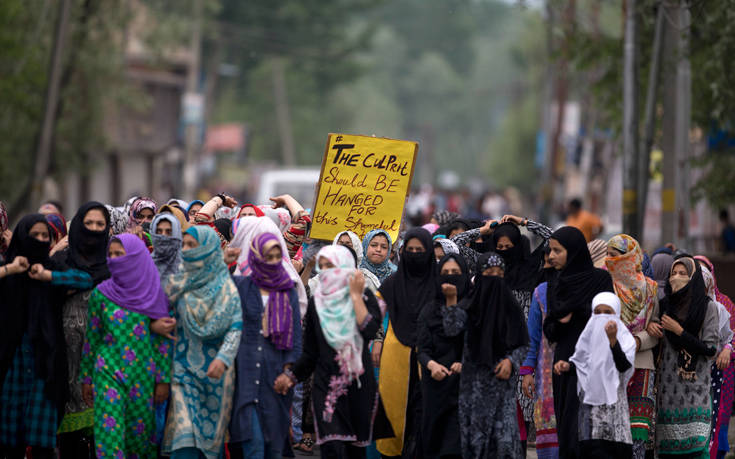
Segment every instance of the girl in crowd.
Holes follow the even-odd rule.
[[[393,246],[392,240],[387,231],[380,229],[376,229],[367,233],[362,242],[362,250],[364,254],[359,266],[366,278],[368,288],[375,293],[386,279],[396,272],[397,268],[389,259]]]
[[[190,225],[186,216],[185,211],[181,208],[177,206],[173,205],[164,205],[158,210],[158,214],[170,214],[174,216],[178,221],[181,228],[182,232],[187,230]],[[150,234],[153,234],[152,230]]]
[[[708,298],[701,270],[693,259],[685,256],[674,260],[666,287],[666,295],[660,305],[660,322],[651,323],[648,330],[652,335],[662,338],[658,370],[660,374],[659,379],[657,413],[655,432],[657,449],[660,457],[682,458],[699,457],[708,450],[711,418],[711,400],[710,393],[711,375],[710,360],[714,357],[719,340],[718,333],[718,314],[716,304]]]
[[[301,352],[301,331],[300,312],[297,289],[285,266],[289,261],[283,257],[287,250],[280,233],[264,232],[252,238],[248,254],[249,276],[236,278],[236,285],[241,299],[244,328],[236,361],[237,375],[230,429],[230,451],[233,458],[246,458],[255,457],[280,458],[287,439],[290,420],[289,414],[292,398],[286,391],[279,395],[272,385],[283,370],[297,360]]]
[[[144,243],[135,235],[123,234],[112,239],[109,248],[108,268],[112,276],[99,284],[90,297],[88,314],[89,318],[81,365],[82,393],[86,404],[95,408],[95,450],[97,457],[155,457],[157,446],[152,440],[155,423],[153,405],[149,402],[153,397],[156,404],[163,403],[169,396],[171,342],[157,334],[150,333],[149,321],[168,316],[168,301],[161,287],[159,275]]]
[[[658,286],[657,295],[659,301],[666,297],[665,289],[674,260],[673,256],[667,253],[659,253],[653,255],[651,263],[653,271],[653,278],[656,282]]]
[[[444,238],[439,238],[434,240],[434,253],[438,263],[446,255],[455,254],[459,254],[459,249],[455,243],[448,239]]]
[[[722,370],[723,376],[719,414],[716,423],[716,428],[710,453],[711,458],[722,459],[729,450],[728,432],[729,422],[732,413],[733,401],[733,392],[735,385],[735,366],[733,363],[735,356],[731,351],[729,362],[721,362],[721,364],[727,366]],[[730,298],[719,291],[715,277],[714,266],[707,257],[699,255],[694,257],[699,263],[708,267],[713,279],[712,286],[715,300],[719,303],[723,305],[730,315],[729,324],[731,330],[735,330],[735,305]]]
[[[559,274],[549,280],[547,293],[548,313],[543,325],[544,334],[551,344],[556,344],[553,362],[568,361],[574,351],[575,345],[591,314],[590,305],[594,296],[601,292],[614,290],[609,272],[594,268],[584,235],[576,228],[567,226],[561,228],[552,234],[549,241],[550,250],[549,261]],[[577,419],[579,408],[576,372],[559,373],[555,371],[552,380],[555,412],[559,445],[559,456],[565,458],[579,458],[578,430]]]
[[[181,260],[182,228],[180,222],[173,214],[167,213],[160,213],[154,218],[151,227],[151,236],[154,249],[152,255],[153,261],[161,277],[161,280],[165,282],[170,274],[175,274],[179,271]]]
[[[64,291],[56,285],[41,281],[38,268],[51,269],[53,264],[49,258],[50,227],[42,214],[33,214],[23,217],[16,227],[6,253],[10,263],[0,266],[0,295],[2,299],[0,318],[3,328],[0,346],[0,457],[11,459],[23,459],[28,446],[33,447],[33,457],[42,459],[55,457],[54,449],[57,444],[56,434],[67,397],[67,366],[61,312]],[[35,268],[34,274],[28,270],[32,264]]]
[[[459,391],[459,411],[462,457],[483,458],[518,458],[524,455],[517,418],[516,391],[519,367],[527,352],[528,338],[525,318],[513,294],[504,281],[505,264],[501,256],[489,251],[478,259],[474,290],[458,307],[449,308],[444,318],[444,328],[448,336],[454,336],[466,330]]]
[[[355,259],[349,250],[338,245],[322,247],[317,256],[320,282],[309,303],[305,319],[304,352],[299,360],[275,381],[276,390],[283,394],[298,381],[306,381],[313,372],[314,380],[311,396],[315,414],[317,440],[323,458],[365,458],[364,447],[372,441],[372,424],[378,407],[377,388],[367,344],[374,336],[380,325],[380,310],[373,294],[365,288],[364,276],[356,269]]]
[[[360,239],[354,232],[350,231],[346,231],[341,233],[334,237],[333,245],[342,245],[348,247],[354,251],[356,255],[357,262],[357,266],[359,266],[363,258],[363,251],[362,244]]]
[[[422,308],[435,298],[435,269],[436,265],[431,236],[427,231],[421,228],[415,228],[408,231],[405,236],[405,244],[402,248],[399,267],[396,273],[383,282],[379,291],[387,306],[389,318],[389,324],[385,334],[380,361],[380,370],[379,388],[386,414],[396,437],[377,440],[377,449],[385,456],[422,456],[420,432],[422,415],[421,404],[421,394],[416,353],[417,320]]]
[[[464,332],[449,337],[444,331],[443,321],[450,308],[454,307],[470,293],[471,285],[466,263],[462,257],[457,254],[448,254],[442,258],[438,265],[437,290],[436,299],[425,306],[419,317],[418,348],[418,361],[422,365],[423,375],[421,383],[423,408],[422,433],[423,449],[427,457],[461,458],[458,412],[459,383],[462,366],[462,352],[464,344]]]
[[[128,231],[134,233],[139,232],[142,227],[144,223],[150,224],[157,211],[157,204],[153,199],[146,197],[139,197],[130,205],[129,216]]]
[[[554,405],[552,381],[553,350],[542,330],[544,321],[548,315],[547,300],[548,282],[543,282],[534,291],[527,324],[530,342],[528,354],[520,369],[519,373],[522,377],[522,385],[525,395],[530,399],[535,399],[534,414],[534,425],[536,432],[536,450],[538,459],[555,459],[559,457],[556,417],[554,413]],[[554,274],[555,270],[548,261],[550,249],[546,247],[544,271],[547,280]]]
[[[576,371],[579,383],[578,392],[580,400],[579,425],[580,450],[583,457],[606,459],[628,458],[632,456],[632,439],[626,388],[634,369],[633,364],[636,352],[636,342],[626,325],[620,320],[621,306],[619,299],[611,292],[603,292],[596,295],[592,302],[592,315],[580,336],[569,362],[563,361],[556,362],[555,369],[559,372]]]
[[[625,234],[620,234],[610,239],[607,244],[606,266],[612,278],[615,292],[621,303],[620,315],[622,322],[633,335],[635,339],[636,350],[633,375],[627,391],[628,403],[630,410],[630,425],[632,429],[633,455],[634,459],[644,459],[646,452],[646,445],[652,435],[653,421],[655,410],[655,361],[652,349],[658,344],[658,339],[650,336],[646,330],[652,318],[658,317],[658,300],[657,293],[658,287],[655,281],[645,276],[642,270],[643,253],[635,239]]]
[[[222,454],[225,436],[231,413],[235,379],[234,361],[240,341],[243,321],[239,295],[224,262],[218,236],[208,226],[195,226],[188,229],[183,237],[182,266],[179,272],[169,277],[166,292],[174,308],[177,322],[169,414],[162,449],[174,459],[204,458],[215,459]]]
[[[186,209],[187,216],[189,221],[194,222],[196,215],[201,209],[204,205],[204,202],[199,200],[195,200],[190,202]]]

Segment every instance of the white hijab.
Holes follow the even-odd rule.
[[[293,266],[288,256],[288,252],[283,235],[273,221],[268,218],[250,216],[238,218],[233,225],[235,233],[228,247],[233,248],[239,248],[241,251],[237,261],[237,268],[235,274],[246,276],[250,274],[250,270],[248,264],[248,256],[252,239],[261,234],[266,233],[271,233],[277,237],[282,251],[284,255],[282,262],[291,279],[295,282],[299,299],[301,317],[305,317],[308,300],[304,286],[300,277]]]
[[[617,323],[617,340],[631,365],[622,378],[622,382],[626,385],[633,373],[636,350],[636,343],[634,337],[620,319],[621,305],[619,299],[611,292],[603,292],[598,294],[593,298],[592,305],[593,314],[587,323],[576,344],[575,351],[570,360],[575,365],[578,378],[578,394],[584,390],[583,403],[594,406],[603,405],[612,405],[618,401],[618,391],[621,381],[618,370],[615,365],[607,336],[605,330],[605,326],[610,320]],[[615,309],[615,314],[594,314],[594,309],[599,305],[607,305]]]
[[[357,257],[357,266],[359,266],[363,258],[363,249],[361,240],[354,232],[350,231],[342,231],[336,235],[333,241],[333,245],[337,245],[338,242],[342,235],[348,235],[351,241],[351,247],[354,251]]]

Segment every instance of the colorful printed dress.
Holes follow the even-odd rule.
[[[94,384],[95,392],[94,412],[95,418],[95,447],[97,457],[123,457],[156,458],[157,448],[152,439],[155,427],[153,400],[155,383],[170,383],[171,363],[171,341],[159,335],[151,333],[149,327],[150,319],[145,315],[130,311],[110,301],[96,288],[92,293],[89,302],[89,323],[82,352],[81,375],[83,384]]]
[[[530,341],[528,354],[520,369],[520,375],[535,374],[536,396],[534,407],[534,424],[536,431],[536,451],[539,459],[558,459],[558,441],[555,418],[552,380],[553,360],[553,351],[542,331],[542,324],[546,317],[546,297],[548,284],[544,282],[537,287],[534,292],[528,319],[528,329]]]

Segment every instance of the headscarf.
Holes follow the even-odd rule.
[[[605,258],[607,254],[607,244],[604,240],[600,239],[594,239],[587,244],[593,264],[595,268],[602,268],[605,264]]]
[[[592,303],[592,315],[578,339],[574,352],[569,361],[575,365],[578,381],[578,394],[584,391],[582,403],[595,406],[604,405],[612,405],[618,401],[618,389],[621,383],[618,371],[613,358],[605,328],[606,324],[611,321],[615,322],[617,326],[617,340],[630,365],[623,375],[623,384],[626,386],[635,369],[636,342],[632,334],[620,319],[621,305],[616,295],[611,292],[601,292],[594,297]],[[594,314],[594,309],[600,305],[608,305],[614,309],[615,314]]]
[[[666,296],[660,302],[660,316],[666,314],[675,320],[683,327],[685,331],[694,336],[698,336],[704,321],[709,301],[702,273],[694,259],[687,257],[676,258],[671,267],[670,276],[665,288]],[[686,344],[685,339],[669,331],[665,331],[665,336],[674,349],[679,351],[678,366],[678,374],[685,380],[691,380],[696,379],[696,363],[699,355],[689,355],[685,349]],[[678,264],[683,265],[689,277],[688,282],[678,290],[674,292],[671,284],[673,269]]]
[[[651,263],[651,259],[647,253],[643,252],[642,267],[642,271],[645,276],[651,279],[653,279],[654,276],[652,267]]]
[[[166,205],[179,207],[179,208],[183,210],[187,208],[189,204],[185,201],[180,199],[174,198],[170,198]]]
[[[222,338],[232,325],[232,319],[241,308],[240,296],[223,259],[223,253],[220,247],[219,239],[214,230],[205,225],[196,225],[185,231],[199,242],[199,246],[182,252],[182,269],[176,274],[169,276],[166,291],[172,304],[184,303],[182,319],[187,330],[202,340]]]
[[[436,239],[434,242],[434,247],[441,246],[443,251],[445,255],[454,254],[460,254],[459,249],[457,245],[452,241],[448,239],[444,238],[445,239]]]
[[[4,238],[2,235],[9,227],[9,221],[5,204],[0,200],[0,253],[4,253],[7,249],[6,243]]]
[[[259,207],[254,205],[255,204],[247,203],[242,205],[238,211],[236,218],[236,219],[241,217],[242,211],[246,208],[251,208],[254,210],[256,218],[257,217],[261,217],[265,216],[265,213]]]
[[[430,232],[429,233],[433,235],[439,228],[439,225],[437,224],[431,223],[427,223],[422,226],[422,228],[423,228]]]
[[[432,214],[432,218],[437,221],[440,226],[446,225],[452,222],[459,217],[459,214],[445,210],[438,210]]]
[[[524,315],[512,292],[506,284],[504,278],[497,276],[486,276],[481,273],[488,268],[493,267],[505,268],[504,260],[500,255],[494,252],[489,252],[484,254],[478,259],[477,264],[474,290],[470,296],[464,300],[463,307],[467,309],[468,317],[467,338],[468,360],[475,363],[493,367],[501,360],[506,357],[515,349],[528,344],[528,334]]]
[[[67,235],[67,231],[66,222],[63,216],[59,214],[54,213],[52,214],[46,214],[45,216],[51,230],[51,234],[50,235],[54,243],[58,243],[58,241]]]
[[[275,223],[279,229],[280,232],[283,233],[288,229],[291,224],[291,216],[290,212],[286,209],[282,208],[274,208],[271,206],[266,205],[262,205],[258,207],[265,215],[267,217]]]
[[[187,230],[190,225],[182,208],[176,206],[168,205],[168,204],[163,206],[158,210],[158,214],[169,213],[173,215],[178,221],[182,232]]]
[[[282,263],[291,280],[295,282],[299,299],[301,316],[305,317],[308,300],[306,291],[299,275],[288,258],[288,252],[285,241],[282,234],[270,219],[250,216],[239,218],[233,222],[233,229],[234,235],[232,240],[229,245],[230,248],[239,248],[241,252],[238,258],[236,274],[240,274],[244,276],[250,275],[251,271],[249,264],[249,253],[252,240],[257,236],[264,233],[268,233],[276,235],[284,255]]]
[[[154,249],[151,255],[161,277],[177,273],[181,264],[182,242],[182,231],[179,220],[173,215],[169,213],[162,213],[155,216],[151,225],[151,236]],[[160,221],[166,221],[170,222],[172,229],[172,236],[167,236],[160,234],[156,234],[156,230]]]
[[[662,299],[665,295],[665,288],[674,260],[672,255],[665,253],[654,254],[651,261],[653,272],[653,278],[658,284],[659,299]]]
[[[498,224],[495,229],[490,240],[491,250],[502,257],[506,265],[504,282],[510,290],[532,291],[541,282],[543,273],[543,244],[531,254],[528,238],[523,237],[518,226],[510,222]],[[499,239],[505,235],[513,244],[512,248],[501,250],[496,249]]]
[[[713,287],[716,301],[723,305],[730,314],[730,328],[735,331],[735,305],[728,296],[720,292],[717,286],[716,278],[713,264],[707,257],[699,255],[694,257],[695,259],[704,263],[708,267],[713,279]]]
[[[406,243],[403,248],[397,272],[383,282],[379,290],[387,305],[390,317],[390,323],[397,338],[403,345],[413,347],[416,342],[416,336],[417,320],[422,308],[435,298],[436,261],[434,256],[431,235],[424,228],[413,228],[406,233],[405,238]],[[406,246],[411,239],[417,239],[423,246],[425,252],[415,253],[410,253],[406,250]]]
[[[437,263],[436,290],[436,298],[438,303],[445,304],[446,300],[442,290],[442,285],[446,283],[454,285],[457,289],[457,301],[459,302],[469,294],[472,288],[470,276],[467,264],[464,258],[457,253],[448,253]],[[442,275],[441,273],[442,267],[449,261],[455,261],[459,266],[462,274]]]
[[[110,224],[112,231],[113,236],[125,233],[127,230],[129,220],[128,216],[124,211],[114,207],[110,205],[104,205],[110,216]]]
[[[65,250],[54,255],[53,259],[68,269],[77,269],[87,272],[92,278],[95,285],[108,278],[110,274],[107,266],[107,253],[109,241],[110,217],[106,207],[99,202],[91,201],[81,206],[72,220],[69,229],[69,247]],[[88,212],[95,209],[100,210],[105,218],[106,224],[105,228],[100,231],[89,230],[84,225],[84,219]]]
[[[150,209],[155,216],[157,209],[157,204],[152,198],[144,197],[139,197],[131,204],[128,216],[129,217],[128,230],[133,230],[142,223],[142,219],[140,217],[140,213],[145,209]]]
[[[641,310],[652,305],[657,295],[658,286],[655,281],[645,276],[642,271],[643,254],[637,241],[627,234],[619,234],[609,240],[607,246],[623,253],[614,257],[606,257],[605,263],[613,281],[614,290],[622,305],[620,315],[622,321],[634,333],[642,331],[645,326],[645,318],[641,321],[634,323]]]
[[[392,248],[392,240],[388,232],[382,229],[375,229],[366,234],[362,242],[362,247],[364,256],[360,264],[360,268],[364,268],[372,273],[378,278],[381,283],[397,271],[397,267],[390,261],[390,255]],[[385,260],[379,264],[375,264],[370,261],[367,256],[369,245],[373,238],[378,235],[383,235],[388,240],[388,251]]]
[[[63,290],[49,283],[31,279],[26,272],[7,276],[0,280],[3,294],[0,321],[3,325],[3,332],[0,336],[0,381],[4,380],[12,360],[24,334],[28,334],[34,350],[34,369],[38,377],[45,381],[45,394],[56,403],[58,409],[63,413],[63,407],[68,389],[67,374],[66,348],[62,326],[62,314]],[[40,241],[30,236],[30,230],[37,222],[49,226],[43,214],[31,214],[23,217],[15,227],[7,252],[7,261],[11,262],[18,256],[26,257],[31,265],[41,263],[47,270],[57,268],[49,257],[50,243]]]
[[[97,288],[103,295],[117,305],[130,311],[145,315],[152,319],[157,319],[168,316],[168,301],[161,287],[160,277],[145,245],[141,239],[135,235],[127,233],[114,237],[112,242],[118,241],[124,247],[126,254],[116,258],[108,258],[107,263],[111,274],[110,278],[99,284]]]
[[[559,271],[558,275],[550,279],[547,292],[548,307],[549,313],[547,317],[552,320],[558,320],[573,312],[580,313],[582,317],[588,318],[590,313],[589,305],[596,294],[605,291],[613,291],[612,281],[608,272],[594,267],[584,234],[576,227],[566,226],[554,232],[550,238],[559,242],[567,250],[567,261],[563,269]]]
[[[264,315],[267,328],[264,332],[264,336],[269,337],[277,350],[293,349],[293,314],[289,299],[290,291],[296,286],[286,270],[283,263],[270,264],[266,260],[266,253],[276,246],[280,247],[280,242],[275,234],[263,233],[252,239],[248,256],[249,265],[251,272],[250,277],[259,288],[269,291],[269,296]]]
[[[123,206],[123,211],[127,217],[129,214],[132,206],[135,201],[140,198],[139,196],[135,195],[131,197],[130,197]]]
[[[344,235],[348,235],[351,241],[351,245],[357,257],[357,265],[359,266],[363,258],[363,250],[362,243],[360,239],[354,232],[350,231],[343,231],[336,235],[333,241],[333,245],[336,245],[340,238]]]
[[[362,360],[362,355],[364,343],[357,324],[353,301],[350,296],[350,280],[356,271],[354,260],[352,255],[347,248],[339,245],[330,245],[322,248],[317,255],[317,263],[320,258],[325,258],[335,267],[323,270],[317,268],[320,280],[318,288],[314,292],[314,302],[320,325],[325,339],[331,348],[336,351],[341,375],[346,378],[347,383],[357,380],[364,371]]]
[[[197,204],[204,206],[205,204],[203,201],[199,200],[192,200],[186,207],[186,211],[187,215],[188,215],[192,207]]]

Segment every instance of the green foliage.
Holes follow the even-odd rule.
[[[713,208],[718,209],[726,208],[734,202],[733,194],[735,190],[735,150],[712,152],[708,155],[694,164],[704,169],[704,176],[695,185],[692,190],[692,195],[695,200],[705,199],[710,203]]]

